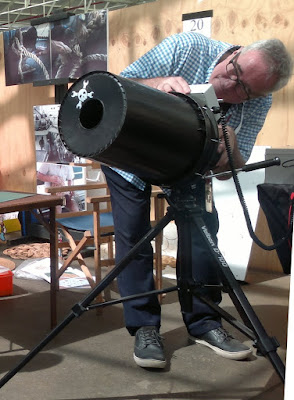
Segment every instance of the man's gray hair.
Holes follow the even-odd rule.
[[[278,39],[270,39],[268,40],[260,40],[242,48],[241,53],[243,54],[249,51],[255,50],[259,51],[263,54],[264,58],[267,63],[269,68],[269,72],[270,76],[277,75],[277,81],[272,90],[273,92],[278,90],[285,86],[288,82],[291,77],[293,69],[293,61],[291,56],[282,41]]]

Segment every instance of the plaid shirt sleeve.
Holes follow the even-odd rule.
[[[179,34],[175,34],[165,39],[159,44],[150,50],[137,60],[121,72],[121,76],[128,78],[140,78],[145,79],[166,76],[181,76],[190,84],[205,83],[208,71],[212,64],[224,50],[233,46],[223,42],[214,41],[202,35],[191,32],[186,32]]]
[[[175,75],[175,69],[179,67],[179,49],[174,35],[165,39],[159,44],[150,50],[140,58],[134,62],[121,72],[121,76],[129,78],[140,78],[145,79],[163,76]]]

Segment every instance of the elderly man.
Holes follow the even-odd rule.
[[[167,93],[173,91],[190,94],[190,85],[194,84],[211,83],[218,98],[223,100],[222,108],[227,120],[227,131],[235,167],[241,168],[249,158],[257,136],[263,125],[272,101],[271,93],[285,86],[292,74],[292,61],[283,43],[276,39],[257,42],[249,46],[244,47],[213,40],[193,32],[174,35],[166,39],[124,70],[122,76]],[[117,262],[121,259],[150,228],[150,186],[137,177],[123,171],[102,166],[111,192],[115,229]],[[161,309],[156,295],[123,303],[126,326],[131,335],[135,335],[134,361],[141,367],[164,368],[166,363],[163,347],[159,332],[161,321]],[[238,360],[248,357],[251,353],[251,349],[231,336],[222,326],[221,319],[211,308],[196,297],[193,297],[193,312],[182,312],[183,319],[191,340],[209,347],[223,357]],[[153,255],[151,245],[147,244],[142,250],[118,276],[118,283],[121,295],[125,296],[154,289],[153,270]],[[211,255],[200,237],[192,232],[192,273],[195,280],[205,284],[218,284],[218,278]],[[216,209],[212,213],[205,212],[203,218],[213,240],[217,241],[218,222]],[[219,159],[213,171],[220,172],[229,169],[228,156],[223,142],[218,146]],[[203,293],[218,305],[221,300],[220,290],[205,288]],[[199,182],[199,190],[204,190],[204,183]],[[220,137],[224,134],[220,128]]]

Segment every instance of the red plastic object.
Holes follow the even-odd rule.
[[[0,267],[0,296],[7,296],[12,295],[13,291],[13,274],[8,268],[1,266]]]

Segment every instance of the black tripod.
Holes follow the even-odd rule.
[[[193,296],[196,296],[208,305],[227,321],[248,337],[254,341],[254,345],[262,355],[268,358],[283,382],[285,378],[285,366],[276,351],[279,345],[276,339],[269,337],[247,299],[217,246],[214,242],[202,218],[204,208],[203,197],[199,192],[195,183],[202,178],[196,178],[196,181],[189,185],[185,185],[185,191],[181,185],[174,189],[169,201],[170,206],[165,215],[133,248],[89,294],[81,301],[73,306],[69,315],[48,334],[37,346],[30,351],[20,363],[0,380],[0,388],[6,383],[19,371],[55,337],[75,318],[79,317],[86,311],[99,307],[104,307],[131,300],[136,298],[177,291],[181,297],[182,311],[191,312],[192,300]],[[176,220],[178,229],[179,245],[177,269],[178,269],[178,285],[166,289],[156,290],[96,304],[91,304],[98,295],[111,283],[136,255],[142,246],[156,237],[171,220]],[[192,274],[190,261],[191,257],[191,226],[197,229],[198,234],[202,236],[214,260],[222,283],[222,287],[229,295],[244,323],[237,320],[210,300],[201,294],[201,289],[206,286],[194,281]]]

